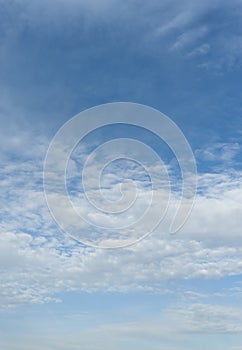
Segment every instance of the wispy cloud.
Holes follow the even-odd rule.
[[[229,333],[233,334],[236,333],[242,333],[241,321],[241,310],[235,307],[230,307],[218,305],[210,304],[191,304],[193,305],[188,305],[183,308],[174,309],[172,312],[170,309],[169,316],[173,315],[177,320],[180,325],[183,332],[194,333],[205,333],[209,334],[216,333],[222,333],[220,334]]]
[[[203,27],[191,29],[179,35],[175,43],[172,45],[171,50],[180,50],[178,49],[188,48],[197,43],[197,41],[205,36],[208,32],[208,28],[204,26]],[[208,44],[204,44],[202,45],[206,45]]]

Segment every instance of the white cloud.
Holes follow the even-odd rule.
[[[197,47],[187,54],[187,57],[192,58],[201,56],[205,55],[209,52],[210,48],[210,45],[205,43]]]
[[[4,212],[0,229],[0,259],[1,273],[0,302],[2,308],[15,306],[24,303],[41,303],[59,299],[54,294],[64,291],[78,290],[93,291],[103,290],[114,291],[144,290],[144,291],[164,293],[164,282],[179,279],[215,279],[242,273],[241,255],[242,251],[241,222],[240,217],[242,201],[241,172],[213,174],[199,174],[199,192],[191,216],[181,231],[175,237],[167,234],[171,218],[174,214],[176,192],[171,197],[171,205],[166,218],[155,232],[138,244],[125,249],[107,250],[97,250],[85,247],[70,239],[58,229],[52,219],[45,203],[42,186],[43,139],[33,139],[28,136],[27,141],[23,140],[16,151],[20,156],[28,143],[28,157],[19,157],[17,162],[6,149],[1,171],[3,178],[1,196]],[[108,177],[105,182],[106,190],[111,191],[113,187],[113,177]],[[155,210],[159,210],[160,201],[156,201]],[[102,217],[104,225],[110,217]],[[153,171],[160,172],[160,167],[154,167]],[[142,181],[140,181],[141,190],[146,192],[148,188],[142,189]],[[65,208],[61,208],[65,217]],[[160,186],[164,186],[161,180]]]
[[[234,0],[232,7],[225,1],[210,1],[196,2],[188,0],[181,2],[173,1],[166,7],[163,10],[162,24],[158,24],[154,32],[154,36],[168,43],[168,47],[175,51],[179,49],[184,56],[190,59],[199,60],[198,67],[208,70],[214,74],[222,74],[226,71],[231,71],[241,66],[241,33],[238,35],[241,19],[241,1]],[[213,14],[218,11],[223,17],[221,23],[209,20],[209,14]],[[231,23],[238,23],[235,29]],[[224,30],[223,23],[226,23],[226,30]],[[208,50],[211,55],[207,57]]]
[[[237,155],[239,155],[241,148],[239,144],[240,143],[231,143],[217,142],[219,143],[214,143],[205,147],[203,147],[203,149],[196,150],[196,155],[203,160],[208,161],[214,161],[221,162],[221,161],[229,163],[229,162],[233,161],[232,165],[234,165],[234,160]]]
[[[197,241],[172,239],[168,240],[151,237],[128,249],[111,250],[95,250],[81,247],[71,241],[56,239],[42,241],[41,244],[28,234],[10,234],[1,234],[0,239],[1,267],[1,307],[9,307],[23,303],[40,303],[52,300],[52,295],[59,292],[75,290],[94,291],[118,291],[122,292],[136,290],[140,290],[163,293],[163,283],[172,279],[217,278],[242,273],[241,253],[242,248],[229,248],[225,247],[207,248]]]
[[[111,333],[122,334],[125,336],[137,336],[148,339],[164,339],[165,334],[170,336],[175,334],[178,338],[182,334],[218,334],[231,334],[242,333],[242,324],[241,308],[207,304],[189,304],[166,309],[160,311],[160,314],[156,320],[156,324],[143,322],[145,321],[123,324],[108,325],[104,328],[108,328]]]
[[[242,322],[241,309],[236,307],[232,307],[210,304],[190,304],[192,305],[187,305],[183,308],[178,308],[168,312],[171,318],[177,318],[177,323],[181,325],[181,330],[185,332],[192,333],[205,333],[209,334],[216,333],[232,333],[230,334],[238,333],[242,333]]]
[[[204,26],[200,27],[191,29],[179,35],[176,41],[172,46],[171,49],[173,50],[177,50],[189,47],[195,44],[198,40],[203,38],[208,32],[208,28]]]

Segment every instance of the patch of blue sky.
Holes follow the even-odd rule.
[[[37,17],[33,7],[34,22],[29,13],[30,9],[23,3],[21,12],[17,12],[12,36],[8,40],[11,56],[3,62],[6,85],[19,93],[14,95],[18,103],[30,109],[37,109],[50,116],[53,110],[59,113],[59,118],[69,116],[83,108],[101,103],[119,100],[127,100],[144,103],[160,109],[182,124],[185,133],[194,144],[207,141],[208,136],[221,134],[223,138],[228,137],[230,120],[230,116],[236,114],[233,119],[239,114],[233,112],[235,107],[232,101],[239,97],[239,89],[240,83],[237,72],[239,67],[234,65],[231,73],[227,72],[225,81],[230,82],[229,86],[224,82],[226,69],[222,74],[213,74],[213,66],[207,70],[196,68],[203,61],[209,60],[208,56],[186,60],[184,53],[167,50],[173,41],[186,26],[169,31],[167,36],[154,35],[155,29],[163,24],[158,14],[164,12],[163,5],[152,5],[159,11],[154,11],[147,27],[142,20],[143,16],[136,16],[131,11],[127,19],[124,15],[124,6],[118,5],[120,12],[120,21],[112,21],[113,16],[116,20],[117,10],[109,12],[110,17],[100,21],[85,17],[81,11],[80,16],[72,14],[73,10],[68,11],[65,18],[61,15],[62,8],[51,13],[55,20],[51,25],[50,18]],[[208,23],[210,41],[223,34],[230,38],[235,30],[236,25],[230,21],[226,23],[226,27],[231,29],[231,33],[217,25],[217,21],[211,23],[207,16],[198,20]],[[210,58],[214,64],[221,54],[221,48],[219,44],[216,51],[213,45],[213,57]],[[22,11],[26,11],[27,21],[19,15]],[[238,25],[239,19],[237,14],[233,12],[233,18]],[[134,17],[135,21],[125,26],[130,18]],[[48,118],[48,125],[53,125],[53,118]],[[228,14],[221,9],[224,18],[228,18]],[[196,26],[191,22],[190,26],[196,31]],[[64,22],[59,24],[60,17]],[[145,10],[146,6],[138,11]],[[199,123],[200,130],[196,129]],[[236,51],[230,54],[236,55]],[[230,92],[233,85],[233,93]],[[189,49],[184,47],[185,52]]]

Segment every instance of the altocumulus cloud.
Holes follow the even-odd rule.
[[[242,191],[240,182],[241,172],[218,174],[207,173],[199,175],[200,188],[191,216],[177,236],[169,236],[168,231],[170,216],[174,213],[175,200],[171,198],[171,207],[167,218],[154,233],[136,245],[123,249],[111,251],[97,250],[83,246],[70,239],[58,230],[50,216],[44,200],[41,178],[43,144],[45,141],[40,137],[39,142],[34,141],[35,147],[30,141],[28,154],[21,156],[21,147],[18,148],[19,162],[15,161],[11,152],[4,155],[1,172],[2,182],[1,200],[4,205],[4,214],[1,226],[0,244],[1,258],[1,307],[11,307],[24,303],[41,303],[53,300],[60,301],[55,295],[63,291],[123,291],[140,290],[163,293],[163,282],[182,278],[189,279],[199,278],[212,279],[241,274],[242,270],[241,256],[242,248],[238,243],[241,239],[239,229],[239,213],[241,206]],[[106,184],[106,190],[111,192],[113,188],[113,177],[109,177]],[[19,138],[24,137],[20,133]]]

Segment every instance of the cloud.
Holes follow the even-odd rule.
[[[189,219],[181,231],[175,237],[167,234],[171,218],[174,213],[179,195],[175,190],[172,195],[167,216],[155,232],[139,243],[126,249],[104,250],[96,250],[79,244],[61,232],[52,219],[45,202],[42,185],[42,165],[44,150],[47,146],[46,141],[43,137],[33,138],[26,131],[18,134],[19,144],[14,150],[19,157],[13,156],[13,150],[6,147],[1,169],[2,182],[1,199],[3,214],[0,229],[1,295],[0,302],[2,308],[11,307],[27,303],[45,303],[51,301],[59,301],[58,293],[65,291],[114,291],[125,292],[135,290],[163,293],[165,282],[180,279],[215,279],[242,274],[241,256],[242,248],[240,217],[242,199],[241,172],[237,171],[221,173],[201,173],[198,178],[199,190],[194,207]],[[122,169],[117,173],[114,166],[112,176],[106,178],[105,187],[109,198],[116,199],[112,194],[120,175],[123,179]],[[143,195],[139,200],[146,199],[145,194],[147,187],[140,179],[139,173],[138,184]],[[110,221],[110,215],[101,217],[102,222]],[[126,175],[132,175],[138,167],[133,167]],[[160,174],[160,167],[154,167],[153,172]],[[59,208],[67,218],[65,208],[61,208],[59,199]],[[160,201],[156,201],[155,208],[159,210]],[[83,206],[82,210],[87,211],[91,208]],[[83,232],[86,237],[88,232],[84,227]],[[224,146],[227,160],[228,149]],[[133,212],[134,217],[138,215],[138,211]],[[231,148],[237,152],[237,146]]]
[[[67,324],[65,315],[61,314],[62,318],[58,313],[58,321],[51,312],[45,319],[46,323],[39,329],[39,322],[30,325],[26,318],[22,321],[25,327],[32,330],[28,334],[20,332],[13,337],[10,336],[10,331],[5,334],[1,334],[0,343],[2,347],[6,346],[10,349],[32,349],[34,343],[36,343],[35,350],[44,348],[53,349],[77,349],[81,346],[91,350],[111,349],[115,348],[121,350],[124,346],[128,349],[137,348],[146,350],[148,342],[149,349],[156,350],[166,349],[171,350],[179,349],[184,350],[187,348],[187,342],[197,344],[198,340],[204,342],[208,337],[210,342],[213,334],[219,335],[225,342],[223,349],[226,349],[226,335],[233,338],[233,342],[229,341],[230,347],[227,349],[240,349],[238,346],[241,334],[241,308],[201,303],[178,306],[165,306],[154,314],[150,315],[142,315],[138,318],[134,318],[134,315],[130,316],[127,321],[122,319],[111,322],[103,319],[99,320],[94,319],[99,315],[72,314],[73,319],[69,318]],[[212,346],[216,348],[221,347],[220,340],[218,342],[213,342]]]
[[[208,32],[208,29],[204,26],[202,27],[189,30],[179,35],[176,41],[172,46],[171,49],[173,50],[177,50],[185,48],[188,46],[188,47],[192,45],[200,39],[204,37]]]
[[[201,56],[205,55],[209,52],[210,48],[210,45],[205,43],[206,44],[203,44],[197,47],[189,53],[188,52],[187,57],[192,58],[197,56]]]
[[[155,33],[162,41],[166,40],[170,49],[174,51],[180,50],[185,58],[193,59],[197,64],[198,67],[205,69],[214,74],[222,74],[226,71],[230,71],[237,69],[241,66],[241,36],[237,32],[241,20],[239,8],[241,8],[241,1],[235,1],[233,7],[229,6],[227,2],[223,1],[216,1],[212,3],[207,1],[200,3],[196,3],[189,1],[185,1],[181,3],[174,1],[168,7],[164,9],[163,16],[163,23],[157,26]],[[220,25],[216,20],[208,19],[218,14],[222,17]],[[233,23],[238,23],[236,31]],[[206,56],[209,52],[209,57]],[[238,11],[233,10],[236,8]]]
[[[231,143],[217,142],[219,143],[214,143],[210,145],[203,147],[203,149],[196,150],[196,155],[200,158],[205,161],[213,161],[230,163],[234,166],[236,156],[240,154],[239,153],[241,148],[239,144],[240,143],[234,142],[236,143]]]
[[[190,333],[203,333],[212,334],[216,333],[227,334],[242,333],[241,320],[241,310],[236,307],[231,307],[211,304],[192,304],[183,308],[179,308],[169,312],[170,317],[173,314],[181,326],[182,331]]]
[[[48,239],[33,238],[26,234],[2,234],[0,243],[1,259],[1,308],[12,307],[20,304],[31,303],[43,303],[60,299],[54,295],[66,291],[114,291],[118,292],[139,291],[146,291],[156,293],[164,293],[164,283],[170,280],[183,279],[215,279],[238,274],[242,272],[241,255],[242,248],[219,247],[215,248],[207,248],[197,241],[185,240],[175,240],[155,239],[151,237],[128,249],[114,250],[114,251],[83,248],[71,241],[65,240],[60,241],[58,236]]]
[[[148,322],[137,322],[133,323],[108,325],[106,326],[111,333],[122,334],[124,336],[139,337],[147,339],[159,339],[164,340],[164,335],[170,335],[175,334],[178,338],[182,334],[207,334],[231,334],[242,333],[241,321],[242,321],[240,308],[217,305],[205,304],[190,304],[171,308],[167,308],[161,312],[155,325]]]

